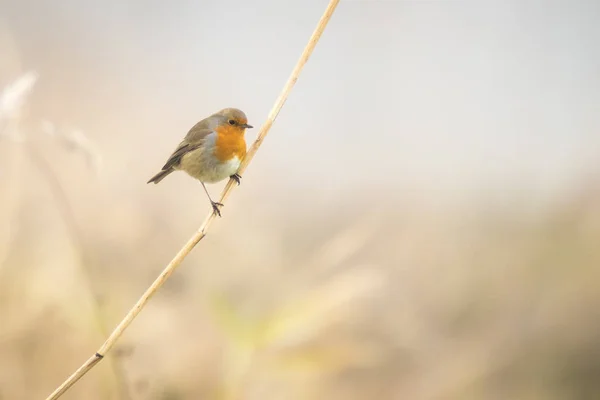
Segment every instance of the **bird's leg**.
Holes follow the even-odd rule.
[[[241,182],[241,178],[243,177],[237,173],[234,174],[229,177],[237,182],[238,186],[239,186]]]
[[[214,202],[211,198],[209,193],[203,182],[201,182],[202,185],[207,196],[208,197],[214,211],[220,218],[221,216],[221,212],[220,214],[219,206],[223,206],[223,204],[222,203]]]

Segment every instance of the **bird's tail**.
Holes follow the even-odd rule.
[[[168,175],[173,171],[172,167],[161,171],[151,178],[147,183],[153,183],[157,184]]]

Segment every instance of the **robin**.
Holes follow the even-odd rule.
[[[182,170],[192,177],[200,181],[206,193],[214,211],[220,216],[219,206],[223,205],[212,200],[205,184],[218,182],[229,177],[235,180],[239,186],[241,177],[237,172],[241,162],[246,153],[246,143],[244,138],[245,130],[252,127],[248,122],[245,113],[235,108],[225,108],[194,125],[166,162],[161,171],[151,178],[147,183],[158,183],[175,170]]]

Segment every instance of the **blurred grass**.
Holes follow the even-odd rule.
[[[600,395],[597,377],[600,370],[600,248],[600,198],[591,181],[555,207],[527,219],[519,209],[433,209],[421,204],[363,209],[357,200],[353,217],[332,207],[316,212],[305,202],[285,206],[291,218],[272,218],[265,212],[246,216],[243,210],[253,205],[239,202],[205,243],[165,287],[127,333],[116,355],[122,358],[137,399],[253,399],[257,398],[316,399],[414,398],[421,399],[517,398],[522,399],[595,399]],[[19,210],[19,229],[3,268],[0,297],[0,399],[40,399],[100,343],[75,270],[76,261],[54,211],[38,207],[43,190],[37,189],[25,196]],[[182,240],[168,225],[151,230],[169,210],[148,210],[138,225],[125,224],[118,214],[95,210],[94,225],[114,226],[85,244],[90,247],[92,272],[113,325]],[[86,378],[65,399],[114,399],[117,394],[100,370]]]

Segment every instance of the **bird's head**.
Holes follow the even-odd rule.
[[[219,125],[227,125],[231,129],[238,130],[242,133],[248,128],[253,128],[253,126],[248,124],[247,118],[244,112],[238,109],[234,108],[226,108],[219,111],[212,116],[216,117],[219,121]]]

